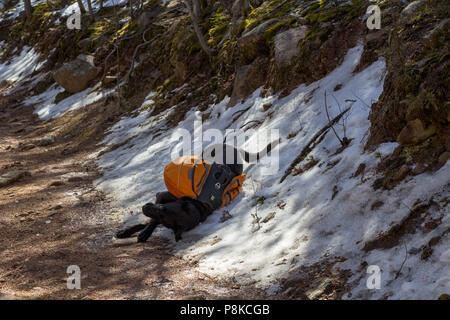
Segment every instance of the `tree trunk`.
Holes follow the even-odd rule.
[[[198,25],[198,19],[194,13],[191,6],[190,0],[184,0],[184,2],[188,11],[190,17],[195,31],[200,44],[203,50],[204,51],[209,55],[213,55],[215,52],[210,48],[208,46],[205,41],[202,33],[201,30]],[[200,15],[200,9],[198,0],[193,0],[194,4],[197,8],[197,11]]]
[[[86,12],[86,11],[83,4],[81,0],[77,0],[78,5],[80,10],[80,14],[81,12],[82,14]]]
[[[32,9],[31,0],[24,0],[25,10],[27,19],[30,20],[31,20],[32,16]]]
[[[93,17],[94,13],[93,12],[92,3],[91,5],[91,0],[87,0],[88,10],[90,15]]]
[[[200,0],[192,0],[192,9],[194,16],[197,21],[201,18],[201,7],[199,1]]]

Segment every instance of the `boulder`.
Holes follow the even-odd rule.
[[[81,91],[87,88],[90,81],[97,76],[98,70],[95,66],[93,61],[94,57],[85,55],[79,55],[76,59],[70,62],[66,63],[57,70],[53,72],[53,79],[67,91],[71,93],[76,93]]]
[[[278,34],[274,37],[275,55],[275,61],[279,67],[283,67],[288,66],[292,59],[299,54],[300,50],[298,45],[300,40],[302,40],[306,35],[309,29],[307,26],[300,26],[300,27],[287,30],[287,31]]]
[[[407,125],[402,129],[397,138],[397,142],[402,145],[415,144],[422,142],[431,136],[436,132],[436,126],[432,125],[425,129],[423,122],[419,119],[414,119],[416,120],[409,121]]]
[[[230,107],[240,102],[254,92],[258,88],[263,85],[265,81],[266,71],[266,67],[268,62],[267,58],[260,57],[255,60],[252,64],[243,66],[237,70],[234,82],[232,94],[228,106]]]

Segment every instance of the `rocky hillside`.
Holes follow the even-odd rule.
[[[449,71],[449,2],[434,0],[398,1],[332,0],[244,0],[198,1],[162,0],[137,1],[131,9],[127,0],[92,1],[92,8],[79,14],[80,28],[68,28],[81,7],[73,0],[32,1],[32,14],[27,16],[22,1],[8,0],[0,6],[0,104],[6,123],[15,123],[8,115],[24,108],[34,111],[34,121],[53,129],[49,144],[65,144],[62,153],[68,156],[87,149],[99,175],[92,184],[107,200],[110,219],[128,224],[144,219],[136,213],[164,187],[162,172],[172,152],[182,146],[172,138],[178,130],[196,131],[195,123],[201,123],[205,129],[241,130],[252,136],[242,147],[255,151],[268,130],[278,130],[282,143],[274,150],[279,160],[279,169],[267,176],[259,166],[249,167],[242,194],[228,207],[217,212],[175,244],[169,231],[159,228],[154,237],[169,240],[173,255],[194,265],[198,271],[221,281],[232,281],[237,287],[261,289],[267,297],[311,299],[434,299],[447,297],[450,292],[449,203],[450,198]],[[367,25],[367,8],[374,3],[380,9],[381,29],[370,30]],[[379,266],[381,287],[373,290],[366,286],[369,266]],[[0,188],[7,190],[23,177],[11,180],[11,168],[6,165],[0,171]],[[114,242],[110,233],[101,241]]]

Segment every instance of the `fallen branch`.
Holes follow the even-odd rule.
[[[145,38],[145,34],[150,28],[146,30],[145,30],[143,34],[142,33],[143,40],[144,42],[136,47],[134,51],[131,64],[129,70],[125,76],[124,79],[127,83],[128,82],[130,77],[132,74],[134,68],[134,64],[137,53],[140,48],[152,42],[162,35],[160,34],[156,35],[156,36],[149,40],[146,40]]]
[[[319,131],[316,133],[290,165],[280,180],[280,183],[284,181],[288,175],[290,175],[292,171],[296,166],[298,164],[310,153],[314,146],[312,145],[323,135],[336,123],[340,120],[342,116],[350,110],[350,108],[347,108],[337,116],[333,119],[325,126]]]
[[[330,121],[331,123],[331,119],[329,115],[327,103],[326,97],[327,95],[325,90],[324,95],[324,106],[329,123]],[[341,144],[342,145],[344,145],[343,141],[342,141],[334,128],[334,125],[331,125],[331,128],[337,138]]]

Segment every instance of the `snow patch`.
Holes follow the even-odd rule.
[[[20,86],[32,73],[41,69],[46,60],[39,62],[39,55],[34,49],[24,45],[20,54],[13,57],[4,63],[0,64],[0,81],[6,80],[14,83],[14,87]]]

